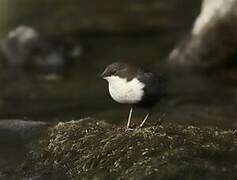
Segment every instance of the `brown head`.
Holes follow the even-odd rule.
[[[107,77],[114,76],[118,76],[122,78],[126,78],[129,81],[133,79],[136,76],[142,73],[142,70],[136,66],[121,62],[116,62],[107,66],[103,73],[100,76],[100,77],[105,79]]]

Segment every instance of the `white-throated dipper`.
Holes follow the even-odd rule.
[[[99,76],[108,81],[109,85],[109,92],[111,96],[116,102],[125,104],[129,104],[131,107],[129,113],[127,124],[127,129],[130,129],[130,125],[133,108],[135,106],[142,107],[148,110],[148,112],[139,127],[143,127],[149,115],[150,115],[151,109],[160,98],[161,97],[160,84],[160,78],[153,73],[148,72],[144,72],[141,68],[137,67],[137,66],[126,63],[120,62],[116,62],[107,66],[103,73]]]

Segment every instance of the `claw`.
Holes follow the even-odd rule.
[[[133,131],[137,129],[129,127],[128,127],[124,130],[127,131]]]

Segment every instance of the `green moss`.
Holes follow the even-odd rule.
[[[55,172],[64,172],[67,177],[71,179],[112,179],[116,178],[131,179],[205,179],[209,178],[220,179],[224,177],[231,179],[237,179],[237,143],[236,131],[225,131],[215,128],[200,128],[189,126],[184,126],[168,123],[161,126],[154,126],[132,131],[125,131],[124,127],[117,127],[103,122],[88,118],[83,120],[60,123],[50,129],[48,139],[41,142],[41,148],[30,157],[30,166],[26,162],[25,167],[31,174],[43,172],[48,169]]]

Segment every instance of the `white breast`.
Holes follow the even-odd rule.
[[[109,85],[109,91],[112,98],[116,101],[120,103],[126,103],[131,104],[139,102],[141,100],[144,93],[144,91],[143,89],[145,85],[137,79],[135,78],[129,81],[128,82],[125,78],[121,78],[117,76],[112,76],[104,78],[108,81]]]

